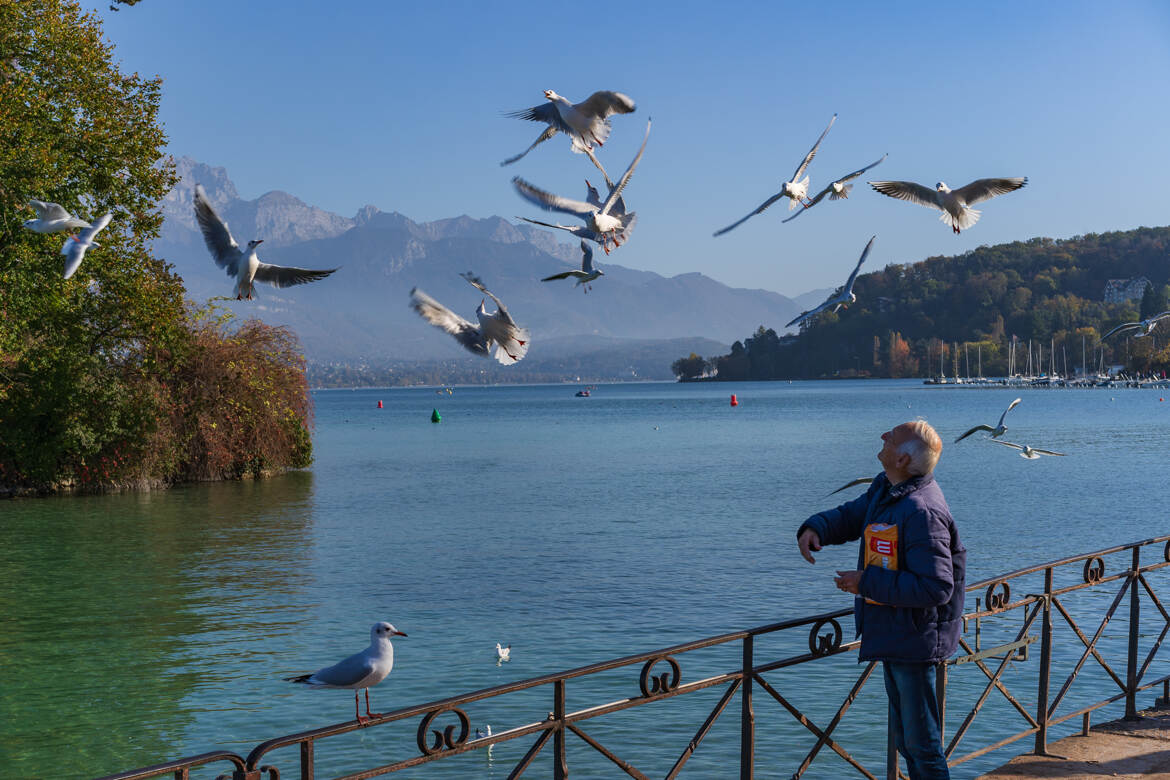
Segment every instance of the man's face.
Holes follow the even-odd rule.
[[[897,448],[906,441],[912,435],[906,425],[902,424],[882,434],[883,446],[878,455],[878,460],[886,470],[892,469],[897,470],[897,460],[901,456]]]

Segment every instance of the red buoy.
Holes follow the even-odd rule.
[[[377,408],[381,409],[384,408],[383,405],[383,401],[381,400],[379,400],[377,404]]]
[[[738,401],[736,395],[737,394],[731,394],[730,401],[730,405],[733,407],[738,406]]]

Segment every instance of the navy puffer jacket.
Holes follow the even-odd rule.
[[[864,546],[859,552],[858,569],[864,570],[854,608],[856,629],[861,638],[859,661],[884,660],[903,662],[941,662],[954,654],[961,631],[964,600],[966,552],[944,497],[932,475],[914,477],[893,487],[883,472],[876,477],[865,494],[834,509],[813,515],[797,530],[797,537],[808,527],[816,532],[822,544],[841,544],[863,538],[867,527],[897,527],[897,571],[872,564],[867,566]]]

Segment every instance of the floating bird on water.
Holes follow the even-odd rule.
[[[600,244],[606,253],[610,252],[609,243],[620,246],[624,237],[632,230],[635,213],[625,213],[623,201],[620,213],[616,210],[623,191],[631,178],[645,150],[651,125],[648,121],[644,140],[635,157],[617,184],[610,187],[606,200],[602,203],[578,201],[562,197],[535,187],[520,177],[515,177],[512,181],[518,193],[525,199],[544,210],[565,213],[581,218],[585,223],[584,229],[527,220],[536,224],[567,230],[580,238],[591,240]],[[597,192],[590,185],[590,192]]]
[[[1064,453],[1035,448],[1026,445],[1022,445],[997,439],[990,440],[994,443],[1020,450],[1020,456],[1027,459],[1038,459],[1040,455],[1057,456],[1065,456]]]
[[[421,316],[431,324],[454,336],[458,342],[471,352],[488,357],[492,344],[497,346],[493,357],[503,365],[510,365],[522,359],[527,353],[530,336],[528,330],[517,325],[502,302],[484,286],[479,278],[468,272],[461,276],[495,302],[498,308],[496,312],[488,313],[483,300],[476,311],[479,327],[464,319],[416,287],[411,292],[411,306]]]
[[[582,252],[582,263],[580,269],[574,269],[549,276],[541,279],[542,282],[564,279],[572,277],[577,280],[575,286],[584,286],[586,294],[590,288],[590,283],[605,273],[599,269],[595,269],[593,265],[593,251],[586,240],[581,240],[580,245]]]
[[[815,156],[821,143],[838,116],[834,114],[828,125],[796,170],[791,179],[783,184],[779,193],[775,194],[753,211],[738,221],[716,232],[712,235],[717,236],[727,233],[737,227],[748,219],[763,212],[775,202],[784,197],[789,198],[789,211],[808,198],[809,177],[804,174]]]
[[[552,90],[546,90],[544,94],[549,102],[524,110],[508,113],[509,117],[546,123],[548,126],[528,148],[521,153],[502,162],[500,166],[506,166],[519,160],[539,144],[551,138],[559,132],[564,132],[570,137],[572,151],[579,153],[586,153],[597,167],[604,173],[604,169],[593,153],[593,144],[603,145],[612,130],[608,117],[616,113],[632,113],[636,107],[634,101],[622,93],[610,91],[597,91],[580,104],[574,104]]]
[[[371,629],[371,642],[368,648],[333,665],[309,674],[285,678],[286,681],[304,684],[314,688],[351,689],[355,691],[355,716],[359,723],[365,722],[358,709],[358,690],[365,689],[367,717],[380,717],[381,713],[370,712],[368,687],[380,683],[393,669],[394,653],[391,636],[408,636],[399,631],[390,623],[383,621],[373,625]]]
[[[261,262],[257,256],[256,248],[264,239],[249,241],[245,250],[241,250],[231,234],[227,224],[212,207],[202,186],[196,185],[194,199],[195,214],[206,245],[217,265],[226,270],[228,276],[236,279],[237,300],[253,298],[255,281],[265,282],[280,288],[316,281],[333,273],[338,269],[314,270],[274,265]]]
[[[1008,430],[1004,423],[1007,413],[1021,402],[1022,398],[1015,398],[1009,405],[1002,414],[998,423],[994,427],[982,424],[973,427],[958,437],[955,441],[955,444],[967,437],[976,432],[981,430],[990,432],[992,440],[998,438]]]
[[[856,301],[856,296],[852,290],[860,268],[865,261],[877,236],[872,236],[859,259],[855,268],[841,291],[816,308],[802,313],[787,324],[786,328],[802,322],[831,307],[834,313],[843,306],[847,307]]]
[[[55,233],[90,227],[90,223],[73,216],[59,204],[31,199],[28,203],[37,213],[37,219],[26,220],[23,224],[24,228],[40,233]]]
[[[882,158],[863,168],[852,172],[832,182],[811,199],[802,209],[795,214],[783,220],[784,223],[790,222],[818,203],[828,194],[830,200],[847,199],[854,185],[849,183],[885,160],[888,154],[884,154]]]
[[[95,224],[80,231],[78,235],[68,237],[62,247],[61,254],[66,256],[63,275],[64,279],[68,279],[76,272],[83,260],[88,247],[100,245],[95,239],[96,235],[108,225],[112,219],[112,213],[105,213]]]
[[[858,485],[871,483],[873,481],[873,477],[864,477],[855,479],[826,495],[832,495]]]
[[[969,206],[1021,188],[1027,183],[1027,177],[979,179],[953,191],[943,182],[938,182],[933,190],[917,183],[904,181],[878,181],[869,183],[874,190],[887,196],[915,203],[942,211],[940,221],[949,224],[955,234],[974,225],[979,219],[981,212]]]
[[[1159,321],[1170,316],[1170,311],[1166,311],[1137,322],[1124,323],[1112,329],[1101,337],[1101,342],[1112,336],[1123,332],[1136,338],[1140,338],[1148,336],[1153,332]],[[1139,333],[1133,332],[1138,330],[1143,331]]]
[[[496,644],[497,666],[504,662],[510,661],[510,656],[511,648],[510,644],[502,647],[498,641]]]

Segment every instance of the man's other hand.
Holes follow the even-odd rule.
[[[810,551],[820,551],[821,547],[821,543],[819,537],[816,532],[809,528],[804,531],[798,538],[798,544],[801,555],[810,563],[815,563],[815,559]]]
[[[859,570],[847,571],[841,571],[839,570],[834,580],[837,587],[841,590],[855,595],[859,595],[859,585],[863,572]]]

